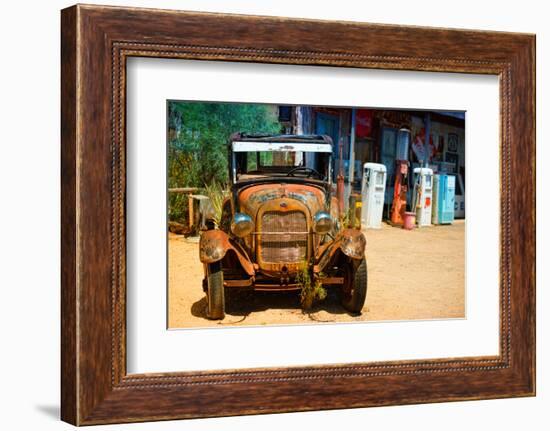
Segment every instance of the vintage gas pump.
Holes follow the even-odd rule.
[[[403,215],[406,210],[408,185],[408,178],[409,162],[405,160],[396,160],[395,173],[395,181],[393,199],[390,217],[391,224],[396,225],[403,225]]]
[[[433,176],[433,170],[429,168],[414,168],[414,174],[413,208],[416,213],[416,221],[418,226],[427,226],[431,225],[432,209],[432,198]]]
[[[455,176],[446,174],[434,175],[433,188],[433,198],[432,221],[433,224],[450,224],[454,221],[455,189]]]
[[[363,167],[363,176],[361,194],[362,206],[361,219],[364,227],[371,228],[380,228],[383,214],[384,200],[386,181],[386,168],[384,164],[370,163],[365,163]]]

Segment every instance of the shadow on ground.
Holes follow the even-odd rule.
[[[57,405],[37,405],[36,404],[35,409],[40,412],[44,415],[50,417],[48,418],[59,420],[60,418],[60,407]]]
[[[240,323],[246,320],[249,315],[268,310],[292,310],[301,311],[308,316],[309,319],[316,322],[332,322],[335,320],[319,318],[316,314],[322,310],[333,315],[347,314],[351,316],[356,316],[361,315],[350,313],[341,306],[339,294],[336,289],[328,289],[326,298],[314,305],[311,309],[306,311],[301,308],[299,292],[295,291],[279,292],[252,291],[250,290],[234,289],[230,290],[226,289],[226,302],[225,309],[226,315],[236,317],[242,317],[242,319],[236,321],[232,321],[231,324]],[[191,312],[193,316],[206,319],[206,310],[207,304],[205,295],[201,299],[193,303],[191,307]]]

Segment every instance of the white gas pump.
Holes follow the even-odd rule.
[[[384,164],[370,163],[365,163],[363,167],[363,175],[361,195],[362,205],[361,219],[363,227],[372,228],[380,228],[381,224],[383,211],[386,181],[386,168]]]
[[[429,168],[414,168],[414,182],[413,203],[413,207],[416,213],[416,221],[418,226],[427,226],[431,225],[432,211],[432,199],[433,177],[433,170]]]

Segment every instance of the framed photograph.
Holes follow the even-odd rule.
[[[528,396],[535,395],[535,36],[522,34],[80,5],[61,11],[62,75],[62,384],[61,417],[66,422],[82,425]]]

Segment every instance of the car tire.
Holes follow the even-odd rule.
[[[207,288],[206,292],[207,306],[206,314],[208,319],[217,320],[223,319],[225,316],[225,302],[223,272],[221,268],[221,262],[216,262],[207,265]]]
[[[344,284],[342,288],[342,306],[348,311],[356,314],[361,312],[365,303],[366,299],[368,279],[366,258],[363,258],[356,268],[352,259],[347,259],[343,266],[344,280]]]

